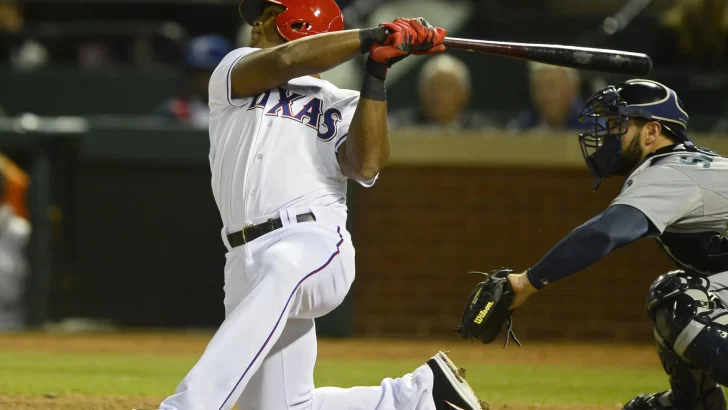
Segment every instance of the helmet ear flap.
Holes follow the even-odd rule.
[[[285,26],[294,32],[303,33],[307,32],[311,30],[313,26],[308,22],[302,19],[299,19],[291,21],[285,23]]]
[[[286,9],[278,15],[276,19],[277,32],[287,41],[292,41],[307,36],[324,33],[345,30],[344,16],[335,0],[242,0],[240,8],[244,18],[251,26],[256,16],[252,16],[261,11],[256,8],[266,2],[282,6]]]

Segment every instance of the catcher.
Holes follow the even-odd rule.
[[[523,304],[530,296],[546,286],[567,277],[600,260],[612,251],[642,238],[655,238],[680,269],[661,275],[651,286],[646,302],[647,313],[653,322],[658,355],[669,378],[671,389],[657,394],[641,394],[626,404],[625,410],[725,410],[727,401],[720,385],[728,385],[728,222],[728,159],[694,145],[687,133],[688,115],[674,91],[659,83],[646,80],[630,80],[601,90],[588,101],[580,116],[581,121],[591,125],[591,131],[579,136],[586,164],[595,178],[594,190],[610,175],[628,175],[621,192],[605,211],[569,233],[535,265],[521,273],[515,274],[509,269],[502,269],[487,277],[473,292],[463,315],[463,322],[459,331],[462,337],[475,337],[489,344],[506,325],[511,336],[510,313]]]

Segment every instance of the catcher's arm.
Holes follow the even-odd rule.
[[[505,268],[489,273],[471,272],[471,274],[481,274],[486,275],[486,279],[478,284],[469,298],[463,313],[461,326],[457,330],[462,338],[475,338],[480,340],[484,343],[491,343],[505,326],[509,327],[504,347],[508,346],[511,336],[519,346],[521,345],[512,330],[512,311],[511,306],[514,295],[513,289],[507,277],[513,270]]]
[[[510,311],[514,310],[524,304],[527,299],[540,290],[532,285],[528,276],[528,271],[517,274],[510,274],[507,278],[514,294],[510,307]]]
[[[659,233],[647,217],[638,209],[628,205],[616,204],[609,207],[606,211],[573,230],[556,245],[535,265],[527,271],[528,278],[533,287],[540,289],[549,284],[565,278],[599,261],[614,250],[631,243],[641,238]]]
[[[518,308],[533,294],[548,284],[564,278],[594,263],[616,249],[643,237],[655,234],[655,228],[642,212],[630,206],[614,204],[604,212],[573,231],[558,243],[552,250],[530,269],[520,274],[511,274],[511,269],[501,269],[490,274],[484,282],[479,283],[469,299],[464,311],[461,326],[458,331],[463,338],[475,337],[486,343],[491,343],[504,326],[508,326],[508,336],[512,336],[512,324],[511,315],[514,309]]]

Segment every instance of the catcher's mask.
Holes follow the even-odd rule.
[[[617,173],[621,166],[621,158],[622,136],[627,133],[630,116],[659,122],[664,130],[672,135],[688,147],[694,147],[686,132],[687,128],[688,116],[675,92],[662,84],[649,80],[635,79],[604,88],[589,99],[579,117],[580,122],[591,125],[591,131],[578,135],[585,161],[594,178],[593,190],[597,189],[605,178]]]

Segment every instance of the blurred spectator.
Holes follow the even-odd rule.
[[[10,62],[13,67],[20,69],[32,69],[45,65],[48,61],[48,51],[43,45],[32,39],[25,38],[22,33],[25,23],[21,6],[13,0],[0,0],[0,62]]]
[[[528,69],[530,89],[530,95],[532,106],[518,114],[518,116],[509,122],[508,129],[515,130],[540,129],[545,130],[574,129],[583,129],[585,125],[578,121],[578,117],[583,107],[584,102],[581,96],[581,80],[577,70],[565,67],[555,66],[538,63],[528,63]]]
[[[20,6],[13,2],[5,0],[0,0],[0,61],[9,61],[12,51],[16,49],[21,43],[21,38],[20,33],[23,26],[23,18]]]
[[[678,0],[675,5],[662,14],[660,19],[662,28],[658,35],[654,59],[656,64],[680,65],[684,64],[715,68],[728,66],[728,13],[726,13],[726,0]]]
[[[399,128],[413,126],[444,127],[451,128],[466,129],[492,127],[493,123],[482,113],[467,109],[471,96],[471,76],[468,68],[462,61],[451,56],[442,54],[431,58],[425,63],[420,74],[418,83],[419,107],[409,107],[391,114],[389,118],[389,123],[392,128]]]
[[[28,271],[28,262],[25,253],[30,234],[30,225],[27,220],[17,215],[13,206],[3,200],[0,204],[0,330],[18,330],[23,328],[25,324],[24,292]],[[5,197],[5,192],[6,181],[4,175],[0,175],[0,197]]]
[[[156,112],[162,116],[180,121],[199,128],[207,128],[209,123],[208,88],[210,76],[221,60],[232,50],[232,46],[226,39],[217,35],[206,35],[194,38],[189,42],[185,56],[186,82],[180,94],[167,100]]]
[[[0,173],[3,177],[3,188],[0,197],[0,202],[12,206],[14,213],[23,218],[29,218],[29,212],[27,206],[27,192],[29,179],[27,173],[8,157],[0,153]]]
[[[115,63],[115,54],[109,42],[104,40],[86,40],[78,44],[77,48],[78,68],[86,70],[95,70],[111,68]]]

